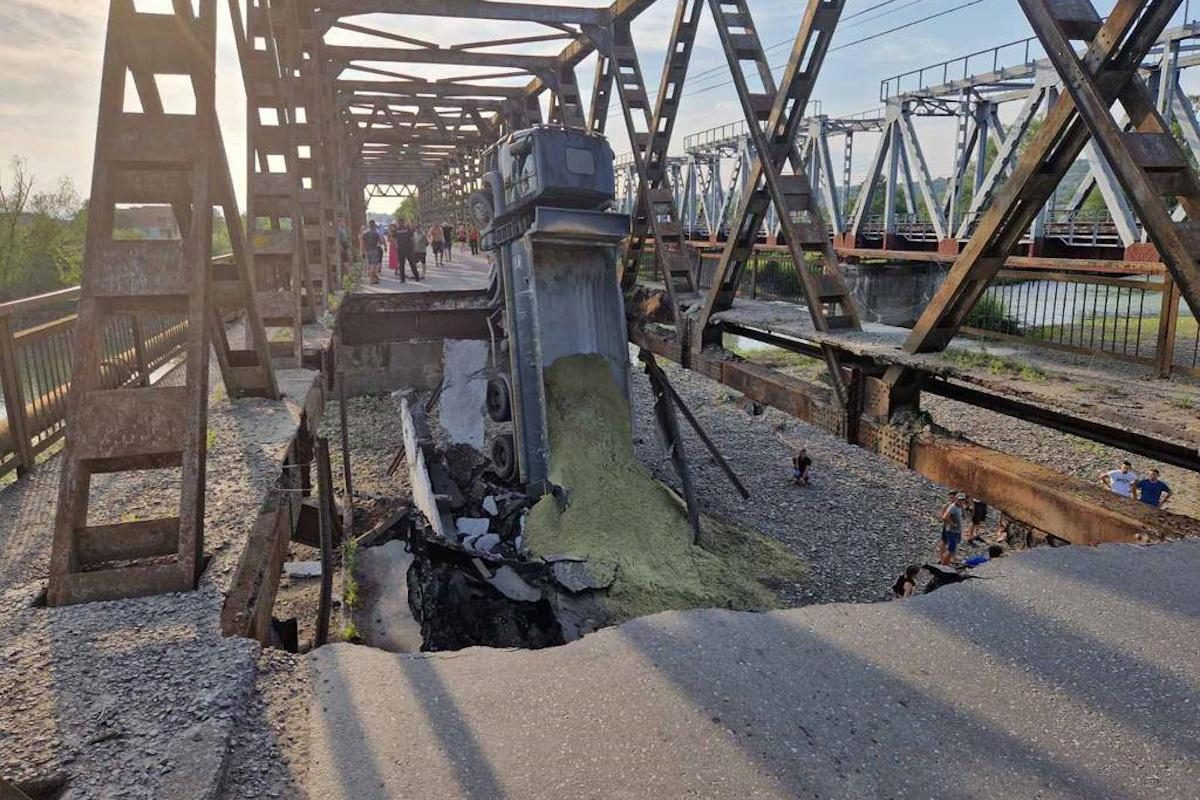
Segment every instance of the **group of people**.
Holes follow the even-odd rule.
[[[421,280],[427,268],[427,254],[432,249],[435,267],[453,259],[453,246],[456,239],[463,248],[469,246],[472,255],[479,255],[479,229],[460,225],[456,228],[448,222],[435,223],[426,228],[419,223],[412,224],[400,218],[383,231],[374,219],[361,234],[360,243],[367,266],[367,283],[378,284],[386,253],[389,269],[403,282],[407,281],[406,270],[411,269],[413,280]]]
[[[1172,495],[1170,487],[1161,479],[1159,470],[1155,468],[1150,469],[1147,478],[1140,478],[1134,470],[1130,461],[1125,460],[1118,469],[1101,472],[1099,477],[1101,481],[1109,490],[1118,495],[1139,501],[1156,508],[1161,508],[1169,501]]]

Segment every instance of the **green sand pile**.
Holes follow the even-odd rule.
[[[566,507],[549,494],[532,508],[525,530],[527,544],[535,555],[567,554],[619,565],[606,604],[618,621],[670,609],[706,607],[758,610],[779,607],[779,600],[772,588],[795,583],[805,576],[805,564],[777,541],[706,516],[702,521],[701,547],[693,545],[684,505],[674,493],[653,478],[634,456],[628,404],[620,393],[604,358],[590,355],[560,359],[546,372],[547,416],[551,450],[550,481],[567,489]]]

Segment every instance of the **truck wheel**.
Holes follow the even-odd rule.
[[[508,380],[502,376],[496,376],[489,380],[486,392],[486,405],[489,418],[498,423],[509,422],[512,418],[511,397]]]
[[[492,448],[492,456],[493,468],[500,479],[508,481],[516,479],[518,471],[517,459],[514,436],[506,433],[499,436],[494,440]]]

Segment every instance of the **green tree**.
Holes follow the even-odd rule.
[[[415,198],[411,197],[406,197],[398,207],[394,213],[394,217],[398,220],[402,220],[411,224],[418,220],[418,210]]]
[[[86,231],[86,208],[68,178],[61,179],[52,191],[36,191],[34,178],[24,160],[14,157],[10,163],[10,174],[7,186],[0,179],[0,299],[14,299],[77,284],[81,272],[83,243]]]

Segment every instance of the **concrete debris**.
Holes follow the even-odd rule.
[[[479,536],[487,533],[490,526],[490,520],[486,518],[478,518],[460,517],[455,520],[456,528],[459,534],[464,537]]]
[[[617,577],[618,564],[600,561],[590,562],[561,560],[551,564],[551,572],[556,582],[572,593],[609,588]]]
[[[489,496],[483,500],[481,505],[485,513],[489,514],[491,516],[495,516],[498,514],[499,510],[495,497]]]
[[[501,565],[487,582],[507,597],[518,602],[532,603],[541,600],[543,595],[542,591],[532,586],[524,580],[520,576],[513,568],[507,565]]]
[[[492,533],[487,533],[474,539],[471,545],[471,548],[481,552],[490,553],[498,547],[501,541],[499,535]]]
[[[321,576],[321,563],[318,561],[295,561],[284,563],[284,571],[287,576],[292,579],[303,578],[316,578]]]

